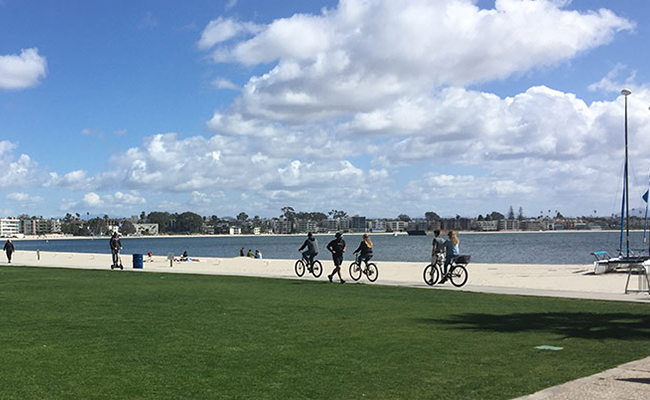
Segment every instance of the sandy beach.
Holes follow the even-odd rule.
[[[379,270],[379,279],[374,283],[369,283],[364,276],[359,282],[365,284],[404,286],[433,290],[457,290],[490,293],[623,301],[641,302],[650,303],[650,296],[647,292],[624,294],[628,273],[612,273],[601,275],[593,275],[591,265],[470,264],[468,268],[469,276],[468,283],[461,288],[455,288],[450,284],[429,286],[424,283],[422,276],[425,263],[401,262],[377,262]],[[143,269],[133,269],[132,255],[123,255],[124,270],[114,272],[135,272],[182,273],[212,275],[231,275],[289,279],[316,279],[311,276],[297,277],[294,271],[295,260],[265,259],[254,259],[242,257],[226,258],[200,258],[200,262],[174,262],[172,268],[165,256],[154,256],[152,263],[145,260]],[[99,270],[110,270],[111,254],[68,253],[56,252],[17,251],[14,255],[12,265],[60,268],[73,268]],[[327,276],[334,267],[330,259],[321,259],[324,269],[322,276],[318,280],[327,281]],[[351,261],[349,260],[344,263],[343,276],[347,283],[355,284],[348,276],[348,267]],[[629,289],[639,289],[639,279],[634,275],[630,281]],[[4,257],[0,265],[9,265]]]

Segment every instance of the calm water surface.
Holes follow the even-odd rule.
[[[619,232],[535,232],[531,233],[468,233],[459,235],[461,254],[471,254],[473,262],[515,264],[522,263],[545,264],[590,264],[594,259],[590,252],[606,250],[615,255],[618,246]],[[171,252],[178,256],[184,251],[195,257],[234,257],[239,255],[239,248],[244,247],[246,251],[260,249],[264,258],[277,259],[291,259],[299,257],[298,249],[302,244],[306,236],[277,236],[241,236],[129,238],[122,238],[123,254],[145,254],[151,251],[156,255],[165,255]],[[370,235],[374,245],[374,261],[396,261],[427,262],[430,257],[432,236]],[[27,240],[15,241],[17,250],[32,250],[95,253],[110,253],[108,238],[93,239]],[[344,238],[347,244],[346,260],[353,260],[352,251],[356,249],[362,239],[360,234],[345,234]],[[334,235],[316,235],[320,248],[319,258],[330,258],[325,247]],[[642,248],[642,232],[631,232],[631,248]]]

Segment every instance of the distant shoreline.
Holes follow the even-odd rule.
[[[178,235],[153,235],[131,236],[122,236],[121,239],[167,239],[190,238],[202,238],[239,237],[243,238],[250,237],[299,237],[306,236],[306,232],[297,234],[241,234],[237,235],[225,234],[210,235],[206,234]],[[489,234],[549,234],[568,233],[572,234],[577,233],[619,233],[619,230],[556,230],[552,231],[456,231],[462,235]],[[10,238],[15,241],[32,240],[108,240],[111,236],[81,236],[41,235],[39,236],[27,236],[19,238]],[[372,236],[395,236],[394,232],[367,232]],[[362,236],[363,232],[344,233],[345,236]],[[315,236],[333,236],[335,233],[316,233]],[[408,236],[408,232],[398,232],[396,236]],[[631,230],[631,232],[644,232],[639,229],[637,230]],[[428,237],[433,235],[427,233]]]

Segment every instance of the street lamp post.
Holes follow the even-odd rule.
[[[626,207],[626,217],[625,221],[626,229],[626,257],[629,257],[630,253],[629,236],[629,196],[628,173],[628,133],[627,98],[632,92],[628,89],[624,89],[620,92],[625,98],[625,156],[624,179],[624,183],[625,189],[624,196],[625,196],[624,200]]]

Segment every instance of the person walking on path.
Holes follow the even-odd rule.
[[[119,253],[122,248],[121,241],[119,236],[117,232],[114,232],[110,240],[110,247],[112,254],[112,261],[113,263],[112,268],[122,268],[121,262],[120,260]]]
[[[308,232],[307,238],[303,244],[297,251],[301,252],[303,257],[309,264],[310,272],[315,258],[319,251],[318,240],[314,237],[312,232]],[[304,248],[307,251],[302,252]]]
[[[352,253],[355,254],[359,253],[357,257],[357,263],[360,267],[362,262],[368,263],[368,261],[372,258],[373,254],[373,244],[368,234],[363,234],[363,239],[359,245],[359,247]]]
[[[7,239],[6,243],[4,245],[4,251],[6,252],[7,260],[8,258],[8,263],[11,263],[12,254],[14,253],[15,249],[11,239]]]
[[[343,254],[346,250],[346,245],[341,232],[336,232],[335,239],[328,243],[327,248],[332,254],[332,256],[335,267],[332,272],[328,277],[331,284],[335,273],[339,275],[340,283],[345,283],[342,277],[340,272],[343,259]]]
[[[442,278],[440,282],[442,285],[447,279],[448,268],[451,263],[459,254],[459,239],[454,231],[449,231],[448,235],[449,239],[445,242],[444,246],[446,250],[445,259]]]

